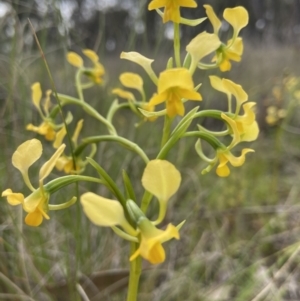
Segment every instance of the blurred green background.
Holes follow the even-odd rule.
[[[299,101],[296,94],[300,87],[300,0],[251,0],[197,1],[198,9],[182,9],[183,17],[198,18],[206,16],[202,4],[211,4],[221,20],[224,8],[241,5],[247,8],[250,17],[249,24],[241,33],[245,46],[242,62],[233,64],[231,71],[223,73],[217,70],[196,72],[197,80],[203,83],[200,91],[204,99],[200,108],[222,108],[223,98],[209,87],[208,75],[213,74],[230,79],[242,85],[251,100],[257,102],[257,118],[261,129],[259,138],[249,146],[255,150],[241,168],[231,168],[230,178],[218,178],[213,171],[202,177],[201,170],[206,167],[196,154],[193,140],[181,140],[168,157],[181,172],[183,179],[179,192],[171,200],[166,222],[177,224],[186,219],[179,241],[172,241],[166,245],[167,259],[162,265],[152,267],[145,262],[139,298],[145,300],[200,300],[219,301],[300,300],[299,235],[299,203],[300,142]],[[40,81],[44,92],[52,86],[28,22],[32,23],[47,59],[57,90],[61,93],[76,96],[74,81],[75,72],[65,59],[66,53],[71,50],[80,53],[83,48],[95,49],[106,70],[105,83],[85,92],[86,100],[104,116],[114,98],[110,90],[120,85],[118,78],[121,72],[132,70],[144,76],[146,95],[152,95],[154,87],[141,68],[119,58],[121,51],[138,51],[154,60],[154,69],[159,72],[172,54],[172,31],[168,24],[163,25],[157,13],[147,11],[148,1],[140,0],[47,0],[0,1],[0,191],[7,189],[28,193],[19,173],[11,164],[12,153],[21,142],[38,136],[24,129],[28,123],[38,124],[41,119],[32,105],[30,87],[33,82]],[[124,300],[129,254],[128,244],[112,234],[112,230],[91,225],[76,205],[68,210],[50,213],[52,218],[37,229],[24,225],[22,208],[10,207],[2,197],[0,209],[0,300]],[[126,169],[135,186],[137,195],[141,197],[142,189],[140,181],[144,166],[139,158],[115,144],[100,143],[95,159],[121,187],[122,169]],[[119,134],[137,142],[151,158],[157,154],[162,128],[161,120],[135,127],[140,120],[129,111],[121,111],[114,120]],[[196,27],[181,26],[182,49],[195,36],[204,30],[212,32],[210,23],[206,21]],[[83,135],[105,134],[105,128],[90,118],[85,118]],[[37,185],[37,169],[53,152],[51,144],[43,141],[44,156],[30,171],[32,182]],[[110,192],[98,185],[82,183],[79,187],[79,192],[92,191],[111,198]],[[285,110],[285,118],[276,120],[270,125],[265,121],[270,107]],[[60,204],[74,195],[75,186],[55,194],[51,202]],[[224,21],[220,31],[224,42],[230,34],[230,27]],[[78,108],[66,107],[73,112],[75,120],[86,116]],[[205,124],[213,128],[212,120],[202,120]],[[93,169],[88,166],[87,173],[96,175]]]

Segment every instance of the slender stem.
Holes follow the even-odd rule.
[[[107,114],[106,120],[107,119],[111,124],[112,122],[112,120],[117,111],[123,108],[130,108],[130,105],[127,101],[126,103],[124,103],[113,105],[111,106]]]
[[[142,149],[135,143],[123,137],[117,136],[105,135],[101,135],[103,136],[94,136],[83,139],[83,143],[77,147],[76,151],[75,149],[75,154],[78,155],[82,152],[85,147],[92,143],[96,143],[104,141],[112,141],[117,142],[134,152],[138,154],[143,160],[146,164],[150,161],[148,157]]]
[[[78,175],[66,175],[68,176],[63,176],[59,178],[54,179],[46,184],[44,185],[44,189],[49,193],[51,194],[59,190],[64,187],[76,182],[83,181],[93,182],[101,184],[106,184],[100,179],[88,176]]]
[[[179,23],[174,23],[174,52],[176,65],[178,68],[181,67],[180,52],[180,36]]]
[[[173,118],[171,118],[167,115],[165,115],[164,122],[163,134],[161,143],[161,147],[162,149],[164,145],[165,145],[169,138],[170,134],[171,126]]]
[[[218,139],[211,135],[210,134],[198,131],[195,131],[191,132],[187,132],[182,136],[185,137],[195,137],[200,138],[207,141],[212,147],[216,149],[219,148],[223,148],[224,146]],[[171,149],[178,140],[174,141],[170,139],[167,142],[161,150],[157,156],[157,159],[165,159],[165,158]]]
[[[80,68],[79,68],[76,73],[75,79],[77,92],[78,94],[78,98],[79,96],[80,101],[84,102],[84,98],[81,84],[81,79],[80,81],[81,74],[82,72]]]
[[[117,135],[116,129],[114,127],[109,121],[100,114],[91,106],[87,103],[80,100],[76,98],[68,96],[69,95],[58,94],[58,98],[62,101],[61,105],[72,104],[74,104],[82,107],[87,113],[95,118],[107,126],[108,130],[111,135]]]
[[[130,262],[130,270],[129,283],[128,288],[127,301],[136,301],[137,299],[138,289],[139,285],[139,281],[141,273],[141,258],[139,255],[136,259]],[[137,249],[138,245],[137,243],[132,242],[131,244],[131,248],[130,255],[134,254]]]

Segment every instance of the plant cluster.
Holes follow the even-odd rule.
[[[215,76],[209,76],[211,87],[219,94],[225,94],[228,102],[226,111],[213,109],[203,110],[198,105],[186,113],[185,103],[191,101],[202,102],[203,98],[200,92],[201,83],[193,83],[196,70],[219,69],[223,72],[230,70],[232,61],[240,62],[243,51],[243,39],[238,35],[248,22],[248,12],[242,7],[226,8],[222,17],[232,26],[232,36],[226,43],[220,40],[219,34],[222,23],[210,5],[203,5],[208,17],[194,20],[184,19],[180,13],[180,7],[196,8],[197,4],[194,0],[152,0],[148,6],[149,10],[156,10],[164,22],[172,22],[174,26],[174,55],[168,60],[164,69],[157,75],[152,67],[153,59],[148,58],[137,52],[121,52],[121,58],[140,65],[156,87],[156,93],[148,96],[144,89],[143,77],[136,73],[128,72],[120,74],[120,81],[123,87],[114,89],[113,93],[122,100],[114,99],[106,115],[99,113],[85,99],[85,90],[102,84],[106,71],[95,52],[88,49],[83,50],[84,59],[75,52],[68,52],[67,61],[76,68],[75,82],[77,98],[48,90],[44,96],[39,82],[32,84],[32,103],[39,113],[42,121],[39,125],[28,124],[27,129],[42,135],[45,139],[53,142],[54,154],[40,168],[37,186],[33,186],[28,175],[29,168],[42,156],[43,145],[37,138],[26,141],[19,146],[12,156],[12,163],[21,173],[26,185],[31,192],[26,196],[9,188],[1,192],[11,206],[21,205],[26,213],[25,223],[30,226],[40,226],[44,219],[50,219],[49,211],[66,209],[75,203],[79,196],[83,211],[93,224],[110,228],[118,235],[132,244],[129,259],[131,263],[128,295],[127,300],[136,300],[141,269],[141,257],[153,264],[164,262],[166,255],[162,244],[174,238],[179,239],[184,220],[178,225],[168,224],[164,231],[159,225],[164,221],[171,197],[176,193],[180,186],[181,180],[180,168],[167,160],[170,150],[176,147],[179,140],[190,138],[195,139],[195,151],[208,165],[201,173],[206,174],[216,167],[216,174],[221,177],[227,177],[230,173],[229,163],[235,168],[244,164],[247,153],[255,151],[248,148],[242,149],[239,156],[233,155],[239,143],[253,141],[257,138],[259,131],[254,109],[255,102],[248,102],[248,95],[240,85],[228,79]],[[143,196],[136,196],[135,189],[136,183],[132,183],[127,172],[123,171],[124,194],[120,187],[93,157],[97,151],[97,145],[103,141],[116,142],[141,158],[145,165],[141,181],[144,191]],[[155,156],[150,159],[144,146],[119,135],[113,121],[116,113],[123,109],[129,109],[144,122],[156,122],[160,118],[164,118],[160,145]],[[94,182],[107,187],[111,193],[112,199],[105,198],[90,191],[57,205],[51,204],[50,200],[54,193],[73,183],[85,181]],[[84,125],[84,119],[79,120],[73,134],[69,130],[69,124],[74,120],[70,111],[64,117],[62,108],[68,105],[78,106],[89,118],[94,118],[106,127],[108,134],[82,137],[81,130]],[[208,19],[212,25],[213,33],[203,32],[192,39],[185,48],[186,53],[183,61],[180,40],[180,25],[195,26]],[[200,123],[204,116],[221,121],[224,125],[223,131],[211,131]],[[154,197],[159,203],[156,220],[151,220],[147,215],[147,210]],[[54,168],[67,173],[46,183],[45,180]],[[202,148],[203,140],[214,149],[214,157],[209,158]],[[87,163],[94,167],[100,177],[89,176],[85,174]],[[91,148],[89,156],[84,157],[83,152],[87,147]],[[53,95],[57,102],[54,106],[50,99]],[[70,153],[66,153],[66,143],[70,145]],[[198,123],[196,127],[192,126],[192,120]],[[62,122],[58,121],[60,113],[63,117]]]

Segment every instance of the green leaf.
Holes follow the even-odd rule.
[[[130,199],[136,202],[136,198],[134,190],[131,182],[128,175],[124,169],[122,172],[123,179],[125,190],[126,195],[126,199]]]
[[[179,123],[175,128],[171,134],[171,135],[169,139],[165,144],[161,150],[157,157],[157,159],[163,159],[165,158],[167,154],[177,141],[183,136],[190,125],[196,113],[199,108],[199,106],[197,106],[185,115]]]
[[[190,125],[193,119],[199,108],[199,106],[197,106],[186,114],[181,120],[172,132],[171,135],[171,137],[175,136],[174,137],[179,135],[180,136],[179,138],[184,134]]]
[[[173,68],[173,57],[170,57],[167,63],[166,69],[170,69]]]
[[[86,157],[87,161],[94,167],[102,179],[106,184],[109,189],[115,196],[117,198],[124,208],[126,208],[126,201],[120,190],[118,188],[116,184],[103,168],[94,160],[92,158]]]

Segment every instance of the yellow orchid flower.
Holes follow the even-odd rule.
[[[193,100],[202,100],[202,96],[198,92],[194,91],[194,84],[191,75],[187,69],[183,68],[172,68],[174,69],[169,69],[162,72],[160,74],[158,82],[158,94],[154,95],[149,101],[149,105],[157,105],[161,103],[166,102],[166,108],[168,117],[173,117],[177,115],[183,116],[185,111],[184,106],[182,100],[183,98]]]
[[[161,244],[173,238],[179,239],[179,234],[177,228],[170,223],[165,231],[157,229],[146,217],[141,217],[137,225],[138,231],[133,228],[126,219],[122,205],[117,201],[105,198],[102,197],[91,192],[87,192],[81,196],[81,203],[83,207],[83,210],[86,215],[95,225],[114,228],[117,226],[123,227],[128,236],[122,235],[124,238],[133,239],[140,233],[140,247],[130,258],[130,260],[134,260],[139,255],[154,264],[162,263],[165,259],[165,252]]]
[[[81,203],[86,216],[95,224],[99,226],[111,227],[117,234],[126,239],[137,242],[140,241],[140,245],[138,249],[129,259],[134,260],[137,256],[141,256],[153,264],[162,263],[165,259],[165,252],[161,244],[173,238],[179,239],[178,229],[170,223],[165,231],[156,228],[155,225],[163,219],[167,202],[178,189],[180,184],[181,178],[179,171],[170,162],[163,160],[151,160],[146,167],[142,179],[142,183],[143,187],[158,198],[163,214],[159,213],[159,217],[156,222],[152,222],[147,219],[142,212],[132,200],[128,200],[126,206],[131,209],[129,212],[131,217],[136,220],[137,229],[133,228],[126,219],[123,207],[118,201],[104,198],[91,192],[87,192],[81,196]],[[126,232],[121,235],[115,226],[120,226]]]
[[[99,61],[99,58],[97,54],[92,50],[88,49],[84,49],[83,51],[82,49],[83,54],[92,62],[93,66],[93,68],[89,68],[84,66],[83,58],[76,53],[74,52],[68,52],[67,55],[67,61],[72,65],[80,69],[82,69],[83,74],[87,76],[91,81],[97,84],[101,84],[103,81],[103,75],[105,74],[105,70],[103,66]]]
[[[233,43],[231,39],[228,41],[226,46],[221,46],[221,52],[220,50],[221,56],[220,63],[219,67],[222,72],[229,71],[231,68],[231,64],[230,60],[233,61],[239,62],[241,61],[241,57],[243,53],[243,43],[242,38],[238,37],[237,37]],[[216,56],[213,60],[217,60]]]
[[[249,141],[247,142],[253,141],[257,139],[259,133],[259,129],[258,124],[255,119],[255,114],[253,110],[253,107],[257,104],[253,102],[250,102],[243,105],[244,114],[243,115],[231,116],[230,117],[223,113],[221,115],[222,118],[229,124],[231,128],[236,127],[236,131],[233,131],[237,133],[238,133],[240,141]]]
[[[64,170],[63,171],[67,174],[78,174],[84,170],[86,163],[79,156],[75,158],[75,167],[74,164],[74,160],[72,156],[67,156],[63,153],[58,159],[56,162],[55,167],[60,171]],[[78,137],[82,129],[84,120],[82,119],[78,121],[72,137],[71,139],[74,147],[77,147],[77,143]],[[65,136],[67,132],[65,127],[63,127],[57,134],[56,138],[53,144],[53,147],[56,148],[60,147]],[[91,152],[90,157],[94,156]]]
[[[223,15],[224,19],[233,27],[233,34],[232,38],[228,41],[226,45],[223,43],[217,51],[216,57],[214,57],[213,61],[217,61],[219,65],[221,71],[227,71],[231,69],[231,65],[230,60],[239,62],[241,60],[241,56],[243,52],[243,43],[242,38],[238,37],[240,30],[245,27],[248,23],[249,18],[247,10],[243,7],[239,6],[238,7],[225,9]],[[205,10],[206,8],[206,13],[213,27],[214,33],[218,37],[219,35],[219,31],[221,27],[221,22],[216,15],[213,9],[210,5],[204,5]]]
[[[14,153],[12,157],[12,163],[21,173],[25,183],[32,192],[26,199],[22,193],[14,193],[10,188],[2,192],[2,197],[7,197],[8,204],[15,205],[22,204],[24,210],[28,213],[25,219],[25,224],[32,226],[39,226],[42,222],[44,218],[49,219],[47,212],[49,210],[48,203],[50,195],[46,190],[45,192],[43,181],[50,173],[54,167],[58,159],[63,152],[65,147],[64,144],[60,146],[48,161],[43,164],[39,172],[39,188],[35,189],[32,185],[28,176],[28,168],[42,156],[42,145],[40,141],[36,139],[32,139],[21,144]]]
[[[221,113],[221,118],[227,122],[231,129],[233,138],[229,146],[226,147],[222,144],[216,147],[216,154],[215,158],[211,159],[206,157],[203,152],[200,139],[196,142],[196,150],[200,157],[210,164],[202,171],[202,174],[205,174],[211,170],[217,163],[219,161],[216,171],[217,175],[221,177],[226,177],[230,175],[230,170],[226,163],[230,162],[232,166],[237,167],[243,165],[245,161],[245,155],[249,152],[254,152],[254,150],[246,148],[242,150],[241,156],[237,157],[232,154],[231,151],[236,145],[242,141],[250,141],[255,140],[259,132],[256,121],[251,122],[252,118],[251,113],[247,112],[237,121],[234,120],[234,117],[228,117],[225,113]],[[249,109],[251,109],[253,103],[249,103]]]
[[[221,149],[217,150],[217,157],[220,163],[217,167],[216,171],[217,175],[221,177],[225,177],[229,176],[230,172],[230,170],[228,166],[227,165],[228,161],[232,166],[237,167],[243,165],[245,161],[245,155],[249,152],[255,152],[253,151],[255,150],[246,148],[242,150],[242,152],[241,156],[237,157],[232,154],[229,149],[223,150]]]
[[[144,171],[142,178],[142,183],[143,187],[157,198],[160,204],[159,215],[157,219],[153,224],[157,224],[161,222],[165,216],[168,201],[177,191],[180,185],[181,179],[180,173],[173,164],[165,160],[154,159],[150,161],[147,165]]]
[[[54,130],[54,126],[52,122],[44,121],[39,126],[35,126],[32,124],[28,124],[26,127],[26,129],[37,133],[44,136],[46,140],[47,140],[51,141],[55,139],[56,135],[56,131]]]
[[[50,98],[50,96],[52,92],[51,90],[47,90],[45,99],[44,99],[42,107],[41,108],[42,92],[40,84],[40,83],[36,82],[31,86],[32,94],[32,101],[34,105],[37,109],[43,121],[39,126],[35,126],[32,124],[27,124],[26,129],[37,133],[46,137],[44,138],[50,141],[51,141],[55,139],[56,133],[55,129],[57,127],[49,117],[48,118],[49,113],[49,109],[51,105]]]
[[[164,8],[163,22],[165,23],[169,21],[173,21],[175,23],[180,23],[180,7],[186,7],[193,8],[197,7],[197,3],[193,0],[152,0],[148,6],[148,10],[152,10],[157,9],[164,7]]]
[[[130,261],[136,259],[139,255],[153,264],[158,264],[164,262],[165,258],[165,250],[161,244],[174,238],[178,240],[179,238],[179,233],[177,229],[174,225],[170,224],[167,227],[164,231],[156,228],[147,218],[141,218],[138,224],[138,228],[140,231],[140,245],[134,254],[130,257]]]

